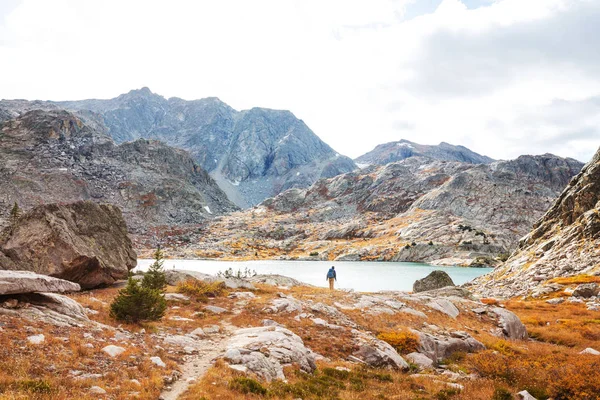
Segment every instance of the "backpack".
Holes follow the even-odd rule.
[[[327,274],[327,278],[335,278],[335,271],[332,269],[330,269]]]

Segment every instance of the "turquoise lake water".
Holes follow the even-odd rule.
[[[357,291],[372,292],[385,290],[406,291],[411,291],[414,281],[424,277],[434,270],[442,270],[448,273],[456,285],[465,283],[492,270],[491,268],[441,267],[418,263],[398,262],[341,262],[319,261],[243,261],[187,260],[165,260],[164,265],[165,269],[175,268],[179,269],[192,270],[214,275],[231,267],[234,271],[247,269],[254,270],[259,274],[278,274],[291,277],[306,283],[317,286],[326,287],[327,283],[325,278],[328,269],[334,264],[338,276],[336,288],[353,289]],[[151,264],[152,260],[139,259],[137,269],[144,270]]]

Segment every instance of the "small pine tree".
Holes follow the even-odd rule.
[[[12,226],[16,225],[17,221],[18,221],[22,213],[21,210],[18,205],[17,202],[15,202],[12,209],[11,208],[10,217],[10,222],[11,226]]]
[[[144,275],[142,282],[142,287],[162,291],[167,287],[166,277],[163,266],[164,260],[164,255],[159,245],[154,254],[154,263],[150,266],[148,270]]]
[[[142,321],[153,321],[158,320],[164,316],[167,306],[167,304],[160,290],[152,289],[139,284],[137,280],[129,278],[126,287],[121,290],[110,306],[110,316],[116,320],[134,323]]]

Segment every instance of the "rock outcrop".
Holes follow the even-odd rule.
[[[478,154],[463,146],[456,146],[443,142],[438,145],[423,145],[408,141],[403,139],[403,140],[381,144],[377,146],[369,152],[354,160],[360,165],[368,164],[383,165],[390,163],[403,160],[410,157],[427,157],[433,159],[444,161],[456,161],[474,164],[491,164],[494,160],[489,157]]]
[[[102,130],[79,117],[63,110],[47,111],[33,110],[0,123],[0,219],[7,216],[15,201],[24,211],[40,204],[71,202],[85,200],[118,205],[122,209],[130,230],[145,232],[154,225],[171,225],[199,223],[215,216],[238,209],[227,198],[214,181],[185,151],[172,148],[154,140],[141,139],[117,145]],[[0,101],[0,110],[6,102]]]
[[[112,284],[117,280],[126,278],[129,270],[137,264],[137,257],[127,233],[127,228],[119,208],[111,205],[99,205],[87,200],[66,205],[52,204],[37,207],[20,217],[16,225],[6,229],[0,242],[0,250],[12,263],[7,265],[0,265],[0,269],[11,269],[26,270],[78,283],[82,288],[91,288],[102,285]]]
[[[49,293],[54,293],[75,292],[80,290],[80,285],[69,281],[35,273],[30,271],[12,271],[0,270],[0,295],[10,295],[28,293],[40,293],[44,292]]]
[[[422,279],[415,281],[413,285],[413,291],[415,293],[433,290],[455,285],[450,276],[446,272],[439,270],[437,270],[430,273],[429,275]]]
[[[473,289],[484,295],[507,297],[528,295],[552,278],[573,276],[581,274],[600,275],[600,149],[593,158],[569,184],[543,217],[535,225],[532,231],[520,240],[518,248],[504,264],[493,271],[475,281]]]
[[[237,111],[215,97],[191,101],[175,98],[168,99],[153,93],[147,88],[141,88],[108,100],[88,100],[64,102],[28,102],[13,100],[0,102],[0,114],[15,115],[18,111],[38,108],[51,109],[61,108],[75,111],[88,125],[103,129],[118,143],[147,139],[157,139],[171,146],[189,151],[196,161],[213,176],[232,201],[243,207],[256,204],[289,188],[310,186],[315,180],[351,171],[357,167],[352,160],[337,153],[314,134],[303,121],[296,118],[291,112],[259,108]]]

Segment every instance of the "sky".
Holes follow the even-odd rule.
[[[71,100],[112,97],[144,86],[161,95],[189,100],[216,96],[238,110],[256,107],[290,110],[336,151],[354,158],[374,148],[377,144],[405,139],[424,144],[455,143],[497,159],[510,159],[522,154],[553,153],[587,162],[600,145],[600,0],[152,0],[0,0],[0,98],[11,99]]]

